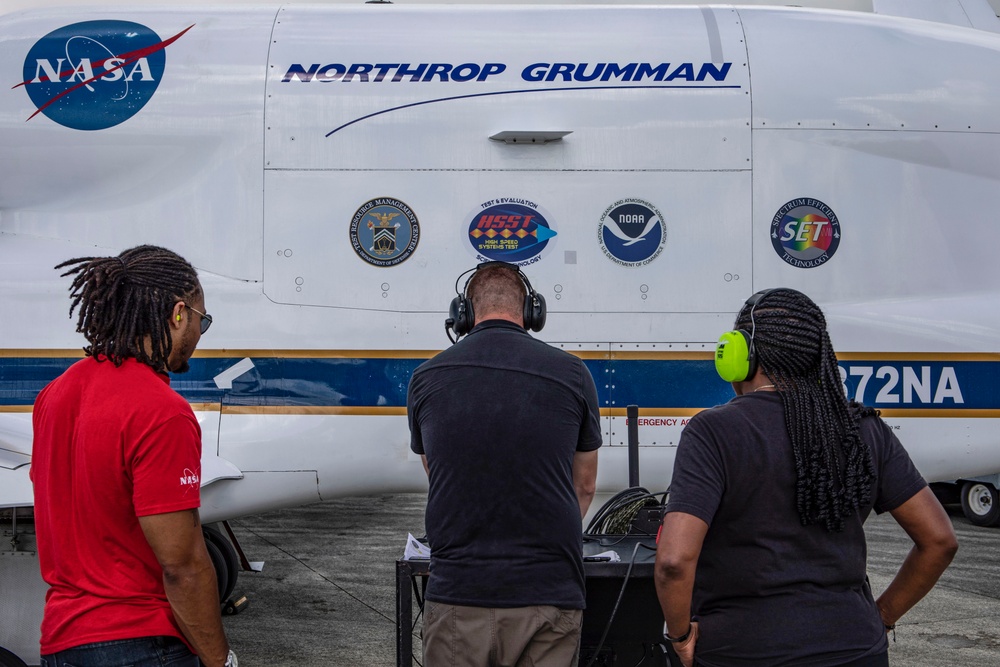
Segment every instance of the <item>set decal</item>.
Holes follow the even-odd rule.
[[[23,65],[23,81],[13,87],[23,87],[37,110],[27,119],[32,119],[40,113],[59,124],[76,130],[102,130],[121,124],[135,115],[149,102],[159,85],[165,70],[165,49],[186,33],[193,25],[164,41],[152,29],[138,23],[116,20],[97,20],[71,24],[52,31],[37,41],[28,52]]]
[[[841,236],[839,220],[831,208],[821,201],[810,198],[799,198],[787,202],[774,215],[771,225],[771,238],[773,247],[778,256],[787,263],[798,268],[814,268],[822,265],[831,259],[838,248]]]
[[[606,208],[601,217],[598,227],[598,241],[603,251],[608,258],[617,264],[628,267],[639,267],[650,263],[662,253],[666,239],[666,230],[662,214],[654,205],[644,200],[630,198],[617,201]]]
[[[362,259],[370,264],[381,267],[395,266],[403,262],[413,254],[419,242],[420,233],[418,220],[412,209],[402,201],[393,198],[381,197],[366,202],[355,212],[350,225],[350,240],[355,253]]]
[[[546,213],[534,202],[524,199],[502,197],[482,203],[479,210],[474,214],[468,228],[468,240],[478,261],[503,261],[521,266],[532,264],[540,260],[551,248],[551,240],[558,234],[551,227]]]

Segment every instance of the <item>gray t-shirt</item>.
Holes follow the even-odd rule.
[[[829,532],[821,525],[802,526],[796,507],[796,473],[781,400],[777,393],[751,393],[694,416],[684,430],[679,443],[666,511],[691,513],[709,524],[696,572],[693,611],[700,621],[697,660],[706,667],[803,665],[830,667],[887,650],[885,631],[866,579],[866,546],[863,524],[873,508],[879,513],[895,509],[927,485],[886,423],[872,416],[861,420],[861,437],[872,451],[875,474],[870,505],[846,520],[843,532]]]

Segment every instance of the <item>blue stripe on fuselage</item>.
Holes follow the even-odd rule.
[[[241,357],[193,357],[189,373],[171,376],[172,386],[191,403],[216,403],[226,406],[405,407],[407,386],[413,370],[427,358],[335,357],[269,357],[253,357],[253,368],[232,381],[232,389],[218,389],[213,378],[240,361]],[[949,360],[945,354],[942,360],[842,361],[840,365],[850,397],[862,389],[865,404],[880,408],[1000,410],[1000,389],[994,379],[1000,375],[1000,361]],[[711,359],[609,359],[584,360],[596,381],[601,408],[624,408],[628,403],[650,408],[703,408],[727,402],[733,395],[731,386],[718,378]],[[67,357],[0,357],[0,406],[30,406],[45,385],[78,359]]]

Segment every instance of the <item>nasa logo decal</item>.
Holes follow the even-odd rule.
[[[165,67],[165,49],[189,30],[193,25],[167,40],[162,40],[154,31],[138,23],[115,20],[99,20],[71,24],[49,33],[37,41],[28,52],[23,65],[23,81],[14,87],[23,86],[37,110],[27,119],[32,119],[40,113],[59,124],[76,130],[103,130],[123,123],[141,110],[154,94],[162,78]]]
[[[666,237],[666,230],[662,215],[658,209],[649,202],[639,199],[630,198],[617,201],[606,209],[602,215],[598,227],[598,240],[602,249],[607,257],[617,264],[629,267],[643,266],[650,263],[660,255],[665,245]]]
[[[773,217],[771,225],[771,239],[774,250],[785,262],[798,268],[814,268],[828,262],[837,250],[841,237],[839,220],[831,208],[821,201],[809,198],[792,199],[782,206]]]
[[[473,216],[468,228],[468,239],[478,261],[502,261],[521,266],[532,264],[542,259],[557,233],[552,229],[545,213],[536,203],[523,199],[503,197],[484,202]]]
[[[359,257],[370,264],[381,267],[389,267],[398,265],[410,257],[417,247],[420,235],[418,219],[410,207],[406,204],[394,198],[376,198],[365,203],[357,210],[352,218],[350,228],[350,239],[354,250]]]

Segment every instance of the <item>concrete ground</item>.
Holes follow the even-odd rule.
[[[425,495],[407,494],[338,500],[236,520],[231,524],[250,560],[265,560],[262,573],[243,573],[236,588],[251,601],[245,612],[225,618],[226,631],[243,667],[271,667],[283,665],[370,667],[395,665],[395,560],[402,555],[407,532],[422,536]],[[957,508],[948,508],[960,540],[960,552],[935,589],[897,625],[897,641],[889,646],[892,667],[1000,666],[1000,529],[972,527]],[[870,577],[876,593],[886,586],[910,546],[905,533],[887,516],[872,518],[868,524]],[[419,625],[413,639],[419,664]]]

